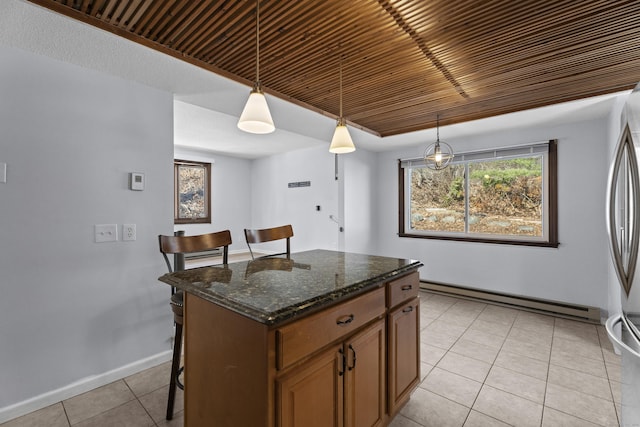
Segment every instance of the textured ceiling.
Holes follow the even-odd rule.
[[[640,1],[611,1],[451,0],[417,1],[395,0],[263,0],[260,4],[260,76],[265,92],[332,117],[339,113],[338,68],[342,57],[344,114],[350,124],[380,136],[395,135],[433,127],[439,114],[441,126],[633,88],[640,79]],[[256,5],[255,1],[193,0],[29,0],[35,3],[248,85],[256,78]]]

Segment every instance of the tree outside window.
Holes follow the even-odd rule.
[[[469,153],[457,153],[452,165],[443,170],[434,170],[427,168],[421,159],[400,161],[400,236],[543,246],[557,247],[556,162],[556,141],[546,143]]]
[[[174,160],[174,222],[177,224],[200,223],[211,223],[210,179],[211,167],[210,163],[180,160]]]

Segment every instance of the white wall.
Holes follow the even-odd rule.
[[[446,140],[456,151],[505,146],[558,138],[559,249],[405,238],[399,238],[396,234],[398,230],[398,171],[397,158],[419,157],[421,152],[417,149],[380,153],[378,164],[378,249],[381,254],[419,259],[425,265],[421,270],[421,279],[475,288],[600,307],[606,312],[608,299],[607,282],[609,255],[607,251],[604,207],[608,162],[608,144],[607,119],[549,127],[534,127],[472,136],[461,140]]]
[[[265,228],[291,223],[295,234],[291,241],[291,251],[296,252],[317,248],[338,250],[339,236],[338,225],[329,218],[329,214],[341,219],[338,200],[338,189],[341,182],[334,179],[334,155],[329,153],[326,145],[258,159],[252,162],[252,218],[251,223],[253,228]],[[288,182],[311,181],[310,187],[288,188]],[[283,246],[276,243],[263,245],[264,251],[281,251]],[[320,211],[316,211],[316,206],[320,206]]]
[[[247,250],[243,229],[251,227],[251,160],[237,158],[199,151],[189,150],[176,147],[174,155],[176,159],[206,162],[212,163],[211,174],[211,213],[212,222],[208,224],[175,224],[175,230],[184,230],[186,235],[202,234],[229,229],[232,234],[232,244],[229,249],[231,253],[238,252],[243,252]]]
[[[377,154],[362,149],[358,149],[354,152],[340,157],[344,162],[344,209],[343,213],[345,229],[344,250],[350,252],[372,254],[377,251],[377,215],[376,202],[378,197],[377,178]]]
[[[85,386],[92,387],[113,377],[169,358],[172,317],[168,304],[169,288],[156,280],[166,268],[158,252],[156,235],[173,231],[171,189],[172,185],[172,95],[130,82],[11,48],[0,46],[0,161],[7,164],[7,183],[0,183],[0,319],[0,422],[70,393],[79,392]],[[137,223],[137,242],[94,243],[94,224]],[[128,174],[131,170],[146,174],[146,189],[140,193],[128,190]],[[66,391],[55,396],[48,394],[62,389]]]

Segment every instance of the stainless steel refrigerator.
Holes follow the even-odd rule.
[[[607,333],[614,346],[622,355],[622,367],[621,374],[622,390],[621,425],[625,427],[640,427],[640,282],[640,274],[638,270],[640,243],[640,164],[638,163],[640,151],[640,84],[627,98],[622,117],[622,133],[617,145],[610,171],[607,199],[607,222],[611,254],[616,275],[621,287],[621,312],[612,315],[606,322]]]

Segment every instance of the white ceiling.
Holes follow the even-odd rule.
[[[251,135],[237,129],[236,122],[251,88],[114,35],[60,15],[22,0],[1,0],[0,5],[0,44],[15,47],[174,93],[175,104],[174,139],[176,145],[247,158],[257,158],[283,152],[324,144],[329,145],[335,122],[331,119],[278,98],[267,97],[277,130],[270,135]],[[444,127],[440,131],[449,138],[538,124],[550,125],[601,117],[609,112],[618,93]],[[351,128],[350,129],[356,147],[372,151],[383,151],[426,144],[435,141],[435,129],[382,138]]]

